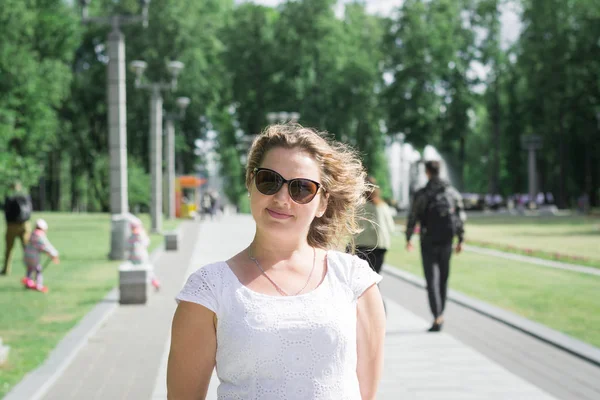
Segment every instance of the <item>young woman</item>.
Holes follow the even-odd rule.
[[[360,258],[337,251],[359,230],[355,214],[364,202],[365,192],[369,190],[362,165],[355,153],[343,144],[329,140],[314,130],[291,124],[269,126],[254,142],[249,152],[246,180],[256,230],[254,238],[248,247],[228,260],[204,266],[191,275],[177,299],[179,303],[173,320],[172,337],[167,376],[168,398],[172,400],[204,399],[215,364],[220,382],[218,399],[343,399],[358,400],[375,399],[382,369],[385,320],[382,300],[377,285],[381,278]]]
[[[385,254],[391,243],[391,237],[395,230],[395,226],[390,208],[385,201],[381,198],[380,189],[375,185],[374,191],[367,195],[367,202],[364,207],[365,214],[361,224],[362,230],[355,239],[356,251],[357,255],[368,262],[371,267],[375,272],[380,273],[384,260]],[[368,182],[373,185],[377,184],[375,178],[369,177]]]

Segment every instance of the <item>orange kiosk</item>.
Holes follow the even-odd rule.
[[[186,176],[178,176],[175,180],[175,212],[177,218],[194,218],[198,208],[199,194],[199,189],[206,181],[206,179],[188,175]]]

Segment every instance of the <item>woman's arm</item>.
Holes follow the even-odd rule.
[[[357,372],[362,400],[369,400],[376,399],[377,392],[383,368],[383,353],[385,333],[385,313],[382,298],[379,289],[377,285],[373,285],[363,293],[363,295],[358,299],[357,310]]]
[[[385,222],[388,228],[388,230],[390,237],[394,234],[395,230],[395,222],[393,218],[390,206],[389,207],[386,203],[386,206],[384,214]]]
[[[168,400],[190,400],[205,399],[215,363],[217,345],[214,318],[215,314],[204,306],[190,302],[182,301],[178,306],[173,319],[171,343],[167,373]]]

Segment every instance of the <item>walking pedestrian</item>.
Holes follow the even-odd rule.
[[[433,324],[429,330],[431,332],[441,331],[444,320],[443,314],[445,307],[451,257],[454,237],[459,237],[455,249],[457,253],[461,253],[464,236],[464,222],[466,218],[462,198],[457,190],[452,187],[449,183],[440,179],[440,163],[436,161],[427,161],[425,167],[428,182],[425,187],[416,192],[409,213],[406,230],[407,251],[412,251],[411,239],[417,222],[420,222],[420,231],[421,253],[430,307],[434,318]]]
[[[4,264],[0,275],[10,275],[13,251],[16,239],[20,240],[24,250],[29,239],[30,233],[29,219],[31,218],[32,208],[31,198],[23,192],[20,182],[15,182],[11,188],[12,192],[5,198],[4,207],[6,226],[6,231],[5,238],[6,242]]]
[[[246,169],[246,186],[249,192],[251,212],[256,226],[255,236],[246,248],[226,261],[206,265],[192,274],[177,298],[179,302],[174,318],[167,376],[168,397],[174,399],[205,398],[214,365],[220,381],[218,399],[375,399],[382,369],[385,319],[382,301],[377,284],[381,278],[360,258],[333,249],[342,247],[359,230],[355,212],[365,201],[364,194],[367,189],[364,169],[357,155],[344,144],[331,140],[314,130],[294,124],[271,125],[256,138],[250,149]]]
[[[364,215],[360,222],[362,230],[355,238],[356,254],[361,258],[368,262],[371,268],[379,274],[383,264],[386,251],[391,245],[391,237],[395,229],[395,225],[390,208],[387,204],[381,197],[381,191],[373,177],[368,177],[367,182],[373,186],[373,191],[367,194],[367,201],[364,207]]]

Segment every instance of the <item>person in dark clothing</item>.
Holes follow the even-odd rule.
[[[461,253],[464,236],[464,223],[466,219],[462,197],[449,183],[439,178],[440,163],[436,161],[429,161],[425,163],[426,173],[429,181],[426,186],[415,193],[409,213],[406,229],[407,251],[413,251],[411,240],[417,221],[420,225],[420,231],[421,253],[428,294],[429,304],[435,320],[429,332],[437,332],[441,330],[444,321],[443,314],[446,300],[447,284],[449,275],[454,236],[458,236],[458,242],[455,249],[457,253]]]
[[[29,220],[31,216],[32,208],[32,203],[30,197],[24,194],[20,183],[16,182],[12,187],[12,194],[6,197],[4,204],[4,209],[6,224],[6,242],[4,264],[0,275],[10,275],[13,249],[15,240],[20,239],[24,249],[30,237]]]

